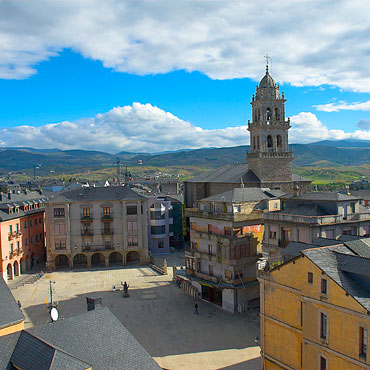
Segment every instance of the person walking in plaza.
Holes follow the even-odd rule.
[[[199,314],[198,308],[198,304],[196,303],[195,302],[194,310],[194,314]]]

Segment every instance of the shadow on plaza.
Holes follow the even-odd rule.
[[[231,349],[239,349],[255,346],[254,339],[258,331],[258,324],[243,316],[234,315],[223,311],[217,307],[198,299],[199,315],[194,315],[194,298],[186,294],[172,282],[162,281],[155,281],[156,272],[146,274],[143,270],[145,276],[153,276],[153,280],[145,282],[151,287],[129,289],[130,298],[123,298],[122,291],[101,290],[97,289],[83,294],[79,293],[69,299],[59,301],[59,311],[61,316],[68,317],[87,312],[86,297],[102,297],[103,306],[108,307],[117,318],[153,357],[161,357],[175,355]],[[24,308],[26,313],[33,326],[42,325],[49,321],[49,315],[45,303]],[[125,270],[138,267],[126,267],[122,269],[122,280],[125,281]],[[86,279],[91,271],[108,270],[105,268],[86,271]],[[71,289],[72,295],[77,284],[72,282]],[[127,280],[128,285],[134,285],[133,283]],[[248,362],[243,366],[248,369]],[[81,272],[77,270],[68,273]],[[234,366],[241,366],[239,363]]]
[[[246,370],[244,369],[252,370],[257,369],[259,370],[261,366],[261,358],[255,358],[250,360],[245,361],[232,365],[231,365],[217,369],[220,370]]]

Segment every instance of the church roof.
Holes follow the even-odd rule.
[[[260,181],[253,171],[249,169],[247,164],[234,164],[225,165],[214,170],[203,173],[191,179],[184,181],[187,182],[204,182],[227,183],[235,183],[240,184],[242,179],[243,183],[248,183],[252,182],[259,183]]]
[[[274,80],[270,75],[267,68],[266,67],[266,72],[265,76],[261,79],[259,86],[259,88],[272,88],[276,87],[275,81]]]

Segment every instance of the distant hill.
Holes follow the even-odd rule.
[[[239,146],[224,148],[209,148],[171,152],[162,154],[142,154],[123,152],[116,154],[111,154],[99,151],[71,150],[64,151],[52,149],[49,151],[30,148],[0,148],[0,172],[6,173],[10,171],[21,171],[32,170],[34,164],[42,165],[37,171],[39,175],[47,174],[51,169],[57,173],[82,172],[115,166],[117,157],[121,160],[121,165],[137,165],[138,159],[142,160],[143,165],[164,167],[169,166],[186,166],[212,168],[235,162],[242,163],[246,161],[246,150],[249,146]],[[302,167],[313,166],[321,167],[328,166],[352,166],[370,163],[370,148],[363,146],[368,142],[346,141],[336,142],[324,141],[310,144],[294,144],[290,145],[293,150],[294,158],[293,165]],[[340,147],[335,145],[346,145],[346,143],[360,146]]]
[[[340,140],[336,141],[328,140],[322,140],[324,141],[315,142],[308,145],[312,145],[327,146],[333,147],[342,148],[370,148],[370,140]]]

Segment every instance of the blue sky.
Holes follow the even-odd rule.
[[[236,2],[238,7],[219,1],[204,2],[180,1],[175,6],[169,1],[161,0],[154,4],[145,0],[121,2],[91,2],[88,9],[83,1],[65,2],[56,9],[56,5],[46,1],[36,0],[32,7],[27,1],[15,0],[0,4],[0,89],[0,146],[21,146],[96,149],[114,152],[120,150],[155,151],[212,146],[227,146],[248,144],[249,137],[245,125],[251,114],[249,102],[259,79],[263,77],[265,68],[264,56],[267,50],[273,56],[271,74],[287,97],[286,112],[293,124],[290,134],[290,142],[311,142],[323,139],[370,139],[370,72],[367,61],[370,50],[367,42],[370,30],[365,12],[366,2],[355,1],[350,7],[346,2],[338,2],[335,10],[329,2],[301,2],[298,7],[293,1],[282,1],[269,11],[270,29],[265,25],[266,16],[248,18],[253,11],[262,10],[246,2]],[[315,10],[331,16],[317,20]],[[289,28],[283,23],[287,8]],[[349,13],[357,19],[351,23]],[[246,14],[246,19],[241,18],[239,13]]]

